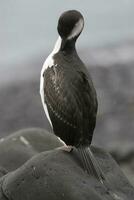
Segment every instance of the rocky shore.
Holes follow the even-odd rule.
[[[134,185],[134,180],[131,174],[134,173],[134,141],[134,136],[133,132],[134,128],[134,60],[134,42],[128,42],[119,46],[107,47],[102,49],[86,50],[80,53],[81,56],[86,63],[93,78],[97,91],[99,103],[99,108],[97,122],[97,126],[94,135],[93,144],[101,146],[110,151],[127,174]],[[20,129],[30,127],[40,127],[52,131],[45,116],[41,103],[39,93],[39,75],[44,59],[44,54],[38,58],[34,60],[22,63],[15,67],[16,71],[9,72],[10,67],[7,74],[8,80],[6,84],[1,81],[0,94],[0,136],[1,138]]]
[[[76,199],[81,200],[86,200],[90,199],[95,200],[120,200],[118,199],[127,200],[134,200],[134,189],[121,171],[119,167],[112,158],[111,155],[101,148],[95,146],[91,146],[91,150],[103,173],[105,180],[102,182],[92,175],[85,172],[82,166],[78,152],[75,148],[72,152],[65,152],[61,147],[62,145],[59,141],[56,136],[42,129],[33,128],[31,129],[26,129],[15,133],[5,138],[0,140],[0,199],[3,200],[31,200],[43,200],[44,198],[48,200],[62,200],[60,199],[69,200],[67,199],[74,200]]]

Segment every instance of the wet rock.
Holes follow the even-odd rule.
[[[134,175],[133,177],[134,171],[134,146],[133,142],[134,141],[130,142],[125,141],[127,142],[122,142],[122,145],[120,146],[119,147],[118,142],[114,144],[111,144],[109,150],[110,148],[110,151],[112,155],[118,163],[122,169],[124,173],[128,178],[132,185],[134,186]]]
[[[49,150],[53,149],[62,145],[57,138],[57,137],[45,130],[37,128],[31,128],[27,129],[21,130],[7,137],[3,138],[0,139],[0,175],[2,175],[7,172],[10,171],[14,170],[21,166],[23,164],[33,156],[40,152]]]
[[[90,200],[88,199],[96,200],[105,200],[103,199],[112,200],[134,200],[134,190],[133,188],[123,174],[118,166],[108,153],[101,149],[100,148],[92,147],[92,151],[98,161],[101,168],[105,174],[107,178],[108,182],[104,185],[96,180],[96,179],[85,173],[76,158],[76,154],[72,152],[71,154],[59,149],[43,152],[33,157],[18,169],[2,177],[0,183],[1,190],[0,194],[1,200],[19,200],[30,200],[28,199],[37,200],[45,200],[43,199],[52,200],[62,200],[60,199],[69,200]]]

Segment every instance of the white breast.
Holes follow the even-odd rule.
[[[57,65],[58,64],[54,63],[54,59],[53,58],[54,54],[56,54],[59,50],[61,46],[61,38],[59,37],[52,52],[48,57],[44,63],[44,64],[41,71],[40,82],[40,93],[43,106],[45,113],[48,119],[51,126],[52,126],[52,124],[48,111],[47,106],[45,102],[44,95],[45,94],[44,87],[44,79],[43,75],[45,71],[49,66],[50,68],[55,65],[56,67]]]
[[[52,126],[52,123],[50,118],[49,115],[46,103],[45,104],[44,93],[44,79],[42,75],[41,74],[40,83],[40,91],[41,99],[45,113],[48,120],[51,126]]]

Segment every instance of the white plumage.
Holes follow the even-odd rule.
[[[58,40],[57,40],[53,50],[50,55],[49,55],[44,63],[41,71],[40,82],[40,93],[43,106],[46,116],[51,126],[53,127],[52,124],[51,119],[50,119],[46,103],[45,104],[44,93],[44,79],[43,75],[45,71],[49,66],[50,68],[55,65],[56,68],[57,64],[55,63],[54,62],[53,58],[54,54],[56,54],[59,50],[61,46],[61,37],[59,37]]]

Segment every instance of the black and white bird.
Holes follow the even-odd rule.
[[[75,45],[76,41],[83,29],[84,25],[84,19],[81,13],[75,10],[70,10],[65,12],[60,16],[57,29],[58,29],[59,37],[51,54],[49,55],[44,64],[41,72],[40,85],[40,93],[44,109],[47,117],[51,125],[56,136],[57,136],[65,143],[66,147],[69,146],[76,147],[78,150],[83,162],[84,167],[86,171],[93,174],[101,180],[101,174],[99,168],[91,151],[90,146],[96,122],[97,106],[97,98],[95,89],[89,73],[88,72],[84,64],[79,57],[76,51]]]

